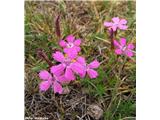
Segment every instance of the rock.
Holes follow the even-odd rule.
[[[93,118],[97,120],[101,118],[103,114],[103,110],[97,105],[95,104],[90,105],[87,109],[87,114],[91,116]]]

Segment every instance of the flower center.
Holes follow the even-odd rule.
[[[118,26],[120,24],[118,23],[114,23],[114,26]]]
[[[64,64],[65,62],[66,66],[69,66],[72,61],[70,60],[72,59],[66,58],[65,57]]]
[[[120,49],[123,51],[125,51],[127,47],[125,46]]]
[[[74,45],[73,43],[69,42],[67,45],[68,48],[72,48]]]
[[[57,83],[61,84],[58,80],[57,76],[53,75],[52,82],[52,86],[54,83],[55,82],[59,82]]]
[[[87,66],[85,66],[87,72],[89,69],[89,67]]]
[[[63,55],[65,56],[64,62],[63,63],[68,66],[72,63],[76,62],[76,60],[74,59],[70,59],[67,54]]]

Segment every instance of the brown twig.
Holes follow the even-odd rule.
[[[38,49],[37,51],[37,55],[45,61],[47,62],[50,67],[54,65],[53,64],[49,59],[45,53],[42,49]]]
[[[59,40],[61,39],[61,35],[60,24],[60,16],[59,14],[56,18],[55,23],[55,32]]]
[[[114,48],[114,42],[113,44],[114,37],[114,33],[112,27],[109,31],[111,43],[111,50],[115,49]]]

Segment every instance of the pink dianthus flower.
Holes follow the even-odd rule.
[[[119,42],[115,40],[114,39],[114,44],[116,48],[115,51],[116,54],[121,55],[121,54],[126,55],[129,57],[132,57],[134,54],[133,49],[136,47],[131,43],[130,42],[127,46],[126,43],[126,39],[125,38],[121,38],[120,41],[121,42]]]
[[[72,35],[68,35],[66,38],[66,42],[65,40],[61,40],[59,43],[60,46],[64,48],[64,52],[70,56],[71,57],[73,57],[77,55],[78,53],[79,51],[80,53],[81,47],[80,49],[81,39],[74,39],[76,38]]]
[[[84,68],[84,72],[81,74],[80,75],[81,78],[84,78],[86,74],[86,72],[91,79],[93,78],[96,78],[98,75],[97,71],[94,70],[94,68],[98,68],[100,64],[97,60],[92,61],[90,64],[87,64],[84,57],[78,57],[77,60],[80,64],[82,64]]]
[[[40,85],[39,86],[41,91],[46,91],[50,88],[48,87],[52,87],[54,91],[54,93],[57,93],[62,94],[63,90],[62,85],[61,85],[65,79],[63,76],[58,76],[54,75],[52,76],[47,70],[44,70],[40,71],[39,75],[40,79],[44,80],[40,83]]]
[[[125,30],[129,27],[125,25],[127,24],[127,20],[123,19],[120,19],[119,17],[116,17],[112,18],[112,20],[114,22],[104,22],[104,26],[105,26],[110,29],[112,28],[114,32],[118,29],[118,28],[122,30]]]
[[[57,65],[51,67],[51,72],[54,74],[59,75],[64,74],[64,76],[68,81],[75,80],[75,76],[74,73],[78,74],[82,74],[84,70],[82,65],[75,60],[77,59],[69,57],[68,55],[64,56],[63,53],[62,53],[58,51],[54,53],[52,54],[54,55],[52,55],[54,59],[55,60],[61,63]]]

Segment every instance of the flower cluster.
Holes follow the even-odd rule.
[[[41,91],[47,91],[50,87],[54,90],[54,94],[55,93],[63,94],[63,84],[68,84],[72,81],[76,80],[77,76],[77,74],[80,78],[84,78],[87,74],[90,79],[95,79],[98,75],[97,71],[93,69],[98,68],[100,64],[96,59],[91,62],[92,63],[87,64],[86,59],[83,57],[78,55],[81,50],[80,46],[81,44],[81,39],[77,39],[72,35],[68,35],[64,40],[60,40],[59,45],[59,46],[63,48],[63,52],[59,51],[57,51],[52,54],[52,58],[59,64],[53,65],[54,64],[50,61],[49,61],[46,55],[44,55],[42,51],[39,52],[42,57],[46,60],[49,65],[50,66],[49,71],[45,70],[41,70],[39,73],[39,77],[43,80],[40,84],[39,86]],[[114,17],[113,19],[112,17],[112,22],[104,22],[104,26],[107,27],[110,33],[111,43],[111,49],[114,49],[116,54],[119,55],[125,55],[129,57],[133,57],[134,53],[133,49],[136,47],[131,43],[126,44],[126,39],[121,37],[119,41],[115,40],[116,34],[118,29],[123,30],[125,30],[129,27],[125,24],[127,24],[127,20],[123,19],[121,19],[118,17]],[[58,17],[56,22],[57,34],[58,37],[61,38],[59,24],[59,17]]]
[[[94,70],[94,69],[99,67],[100,63],[96,60],[93,61],[89,64],[87,64],[85,58],[81,56],[78,55],[78,54],[81,50],[80,46],[81,42],[81,39],[74,39],[76,38],[72,35],[68,35],[65,40],[60,40],[59,45],[63,48],[64,54],[63,52],[57,51],[52,54],[53,59],[59,63],[60,64],[54,65],[51,67],[49,72],[46,70],[44,70],[40,71],[39,76],[43,81],[40,84],[40,89],[41,91],[45,91],[49,89],[49,87],[52,87],[54,91],[54,93],[57,93],[62,94],[63,92],[63,84],[67,84],[71,82],[70,81],[76,80],[76,75],[78,75],[82,78],[83,78],[87,75],[92,79],[97,77],[98,75],[97,71]]]
[[[115,53],[118,55],[125,55],[129,57],[132,57],[134,55],[134,51],[132,50],[136,47],[131,43],[130,43],[126,45],[126,39],[124,38],[120,38],[120,41],[114,40],[113,36],[111,36],[111,43],[113,42],[114,47],[115,45]],[[108,28],[109,32],[114,31],[112,32],[116,33],[118,29],[123,30],[125,30],[129,27],[125,24],[127,24],[127,20],[123,19],[120,19],[119,17],[116,17],[112,18],[112,20],[114,22],[104,22],[104,26]]]

